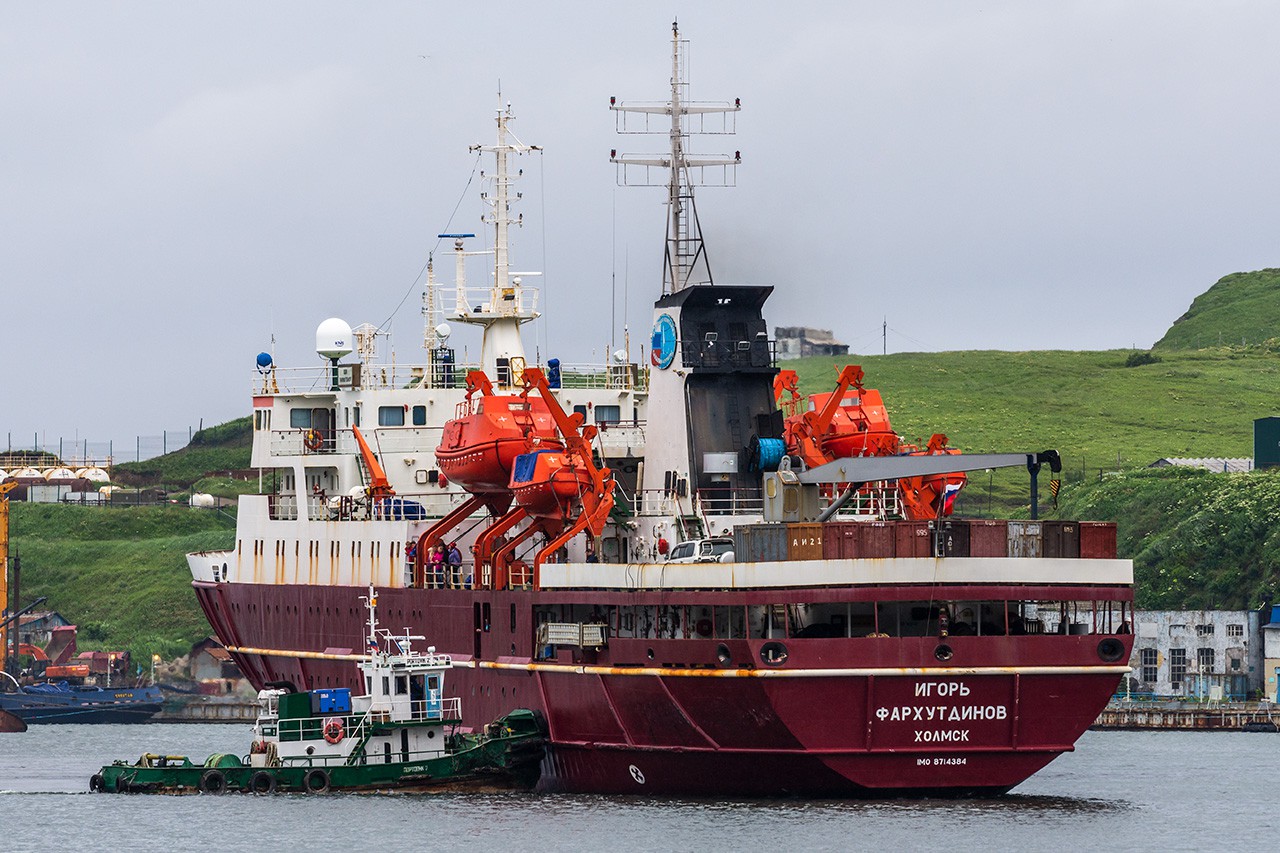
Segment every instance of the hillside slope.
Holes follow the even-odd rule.
[[[1235,273],[1225,276],[1204,293],[1196,298],[1186,313],[1176,320],[1154,348],[1159,351],[1179,349],[1197,349],[1230,345],[1257,345],[1280,337],[1280,269],[1265,269],[1259,271]]]
[[[187,489],[211,472],[243,469],[249,467],[252,441],[252,419],[247,416],[223,424],[206,428],[196,432],[187,446],[171,453],[145,460],[116,465],[112,471],[113,480],[124,485],[137,486],[161,486],[177,490]]]
[[[1126,472],[1063,490],[1061,511],[1067,517],[1117,520],[1120,556],[1134,559],[1138,606],[1159,609],[1244,609],[1280,600],[1280,471],[1257,471],[1245,474],[1214,474],[1201,470],[1168,468]]]

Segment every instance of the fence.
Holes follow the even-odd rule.
[[[159,435],[136,435],[132,439],[114,440],[93,440],[79,437],[71,438],[34,435],[32,442],[24,443],[22,437],[8,432],[5,456],[20,467],[23,454],[33,453],[54,455],[68,467],[89,467],[97,465],[142,461],[173,452],[188,446],[196,430],[193,426],[183,430],[165,430]],[[0,468],[14,467],[0,463]]]

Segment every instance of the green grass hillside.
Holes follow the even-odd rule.
[[[195,600],[184,554],[193,551],[231,547],[234,540],[234,519],[222,513],[179,506],[103,508],[17,503],[11,503],[11,545],[21,557],[23,602],[47,595],[47,605],[78,625],[81,648],[129,649],[142,661],[155,651],[167,658],[187,653],[190,643],[210,632]]]
[[[1280,337],[1280,269],[1265,269],[1260,271],[1236,273],[1223,277],[1207,291],[1196,298],[1187,312],[1177,320],[1155,346],[1155,350],[1196,349],[1229,345],[1257,345]]]
[[[1134,559],[1138,606],[1159,609],[1244,609],[1280,600],[1280,470],[1258,471],[1245,474],[1212,474],[1204,470],[1168,468],[1126,472],[1065,489],[1061,509],[1067,517],[1117,519],[1120,554]]]
[[[249,467],[252,438],[252,419],[248,416],[198,431],[186,447],[168,454],[138,462],[123,463],[113,467],[112,476],[114,481],[131,486],[165,487],[177,491],[188,489],[211,472],[245,469]]]

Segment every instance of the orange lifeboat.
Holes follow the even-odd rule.
[[[516,459],[532,445],[552,449],[562,449],[554,422],[544,400],[518,395],[497,395],[483,372],[475,371],[467,376],[468,398],[460,405],[458,417],[446,423],[441,442],[434,453],[442,475],[500,512],[511,504],[509,485]],[[478,400],[473,399],[474,392],[481,392]]]
[[[583,494],[592,490],[593,484],[590,472],[580,464],[573,454],[549,449],[544,449],[521,455],[516,459],[510,482],[510,490],[514,493],[515,501],[529,515],[539,520],[544,529],[561,525],[579,503]]]

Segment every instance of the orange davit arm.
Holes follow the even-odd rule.
[[[357,427],[353,425],[352,430],[360,450],[363,459],[370,473],[369,497],[374,500],[393,496],[395,493],[388,480],[383,469],[372,450]]]

